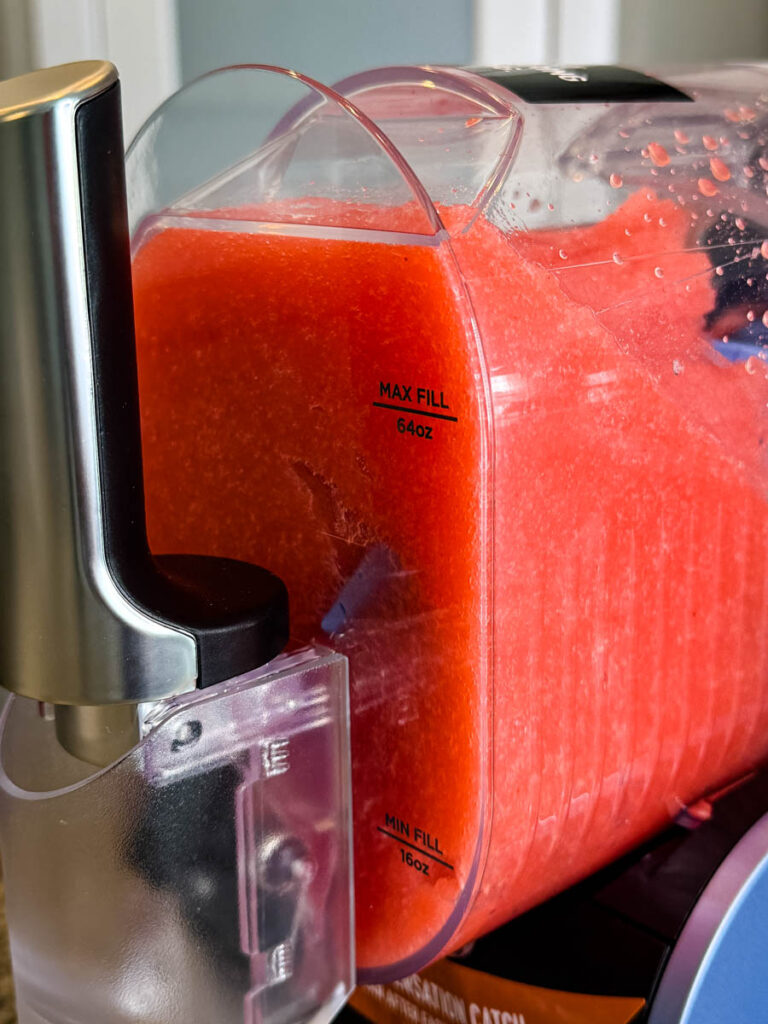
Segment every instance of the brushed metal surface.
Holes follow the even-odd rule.
[[[107,61],[91,60],[56,66],[35,71],[9,79],[0,81],[0,121],[40,114],[62,102],[75,105],[103,91],[119,79],[114,66]]]
[[[111,704],[94,706],[57,705],[55,709],[55,724],[57,739],[66,750],[79,760],[102,767],[111,764],[138,743],[140,738],[137,704]]]
[[[152,700],[193,688],[197,677],[196,647],[192,635],[161,622],[134,605],[115,583],[105,557],[90,328],[86,284],[74,115],[80,105],[117,81],[115,67],[105,62],[83,62],[25,76],[0,84],[0,684],[20,694],[53,703],[86,705]]]

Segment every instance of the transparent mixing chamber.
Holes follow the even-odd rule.
[[[178,95],[146,126],[128,155],[129,195],[133,196],[134,282],[149,540],[154,551],[256,551],[288,585],[293,631],[299,640],[322,639],[350,657],[353,716],[357,933],[361,968],[407,973],[440,953],[454,932],[477,885],[488,818],[487,539],[484,516],[488,438],[481,368],[469,311],[444,230],[420,182],[381,131],[350,104],[295,75],[258,68],[217,73]],[[234,123],[231,144],[208,146],[210,132]],[[457,505],[450,498],[460,476],[471,500]],[[476,585],[469,601],[465,590],[468,565]],[[421,415],[409,410],[418,395]]]
[[[269,666],[193,694],[158,703],[145,717],[143,741],[122,759],[100,772],[65,752],[56,739],[54,722],[32,700],[13,696],[5,709],[0,737],[0,816],[7,908],[20,1024],[126,1024],[140,1020],[146,1024],[288,1024],[330,1021],[348,996],[353,979],[348,713],[345,659],[326,650],[306,650],[276,658]]]
[[[358,968],[363,981],[407,974],[585,876],[664,826],[686,802],[748,770],[768,753],[768,613],[763,570],[768,554],[765,457],[768,236],[765,71],[740,67],[656,77],[613,69],[454,69],[423,66],[379,69],[324,88],[290,73],[254,69],[223,72],[178,95],[145,128],[127,157],[134,229],[134,279],[150,543],[156,552],[194,550],[267,563],[289,586],[294,632],[304,641],[320,638],[350,658]],[[207,145],[228,124],[231,145]]]

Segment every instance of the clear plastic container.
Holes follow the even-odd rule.
[[[109,767],[99,771],[66,753],[56,740],[54,721],[28,698],[12,697],[4,709],[0,737],[0,820],[7,909],[20,1024],[211,1024],[293,1024],[298,1020],[329,1021],[345,1001],[353,980],[351,867],[346,664],[340,656],[320,649],[279,656],[267,667],[196,693],[156,704],[144,721],[145,737],[133,751]]]
[[[128,156],[149,536],[155,552],[191,550],[261,561],[288,583],[297,637],[322,638],[351,659],[358,975],[367,982],[407,974],[597,869],[670,821],[687,802],[747,771],[768,753],[766,456],[768,319],[768,70],[747,67],[689,70],[651,78],[587,71],[407,67],[378,69],[327,89],[291,72],[260,68],[228,70],[201,80],[170,101],[142,130]]]

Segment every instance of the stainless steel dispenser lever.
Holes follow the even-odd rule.
[[[89,61],[50,69],[0,83],[0,609],[0,683],[19,694],[63,706],[56,716],[63,745],[87,760],[106,762],[135,739],[131,706],[214,683],[269,660],[287,640],[287,597],[282,583],[263,569],[234,561],[187,555],[152,558],[146,536],[119,86],[116,70],[109,62]]]

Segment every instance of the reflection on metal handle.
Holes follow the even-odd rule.
[[[30,74],[0,84],[0,609],[0,683],[20,694],[55,703],[89,705],[150,700],[194,688],[198,672],[195,639],[192,633],[157,617],[131,599],[131,573],[142,574],[146,551],[135,360],[117,73],[110,63],[90,61]]]

